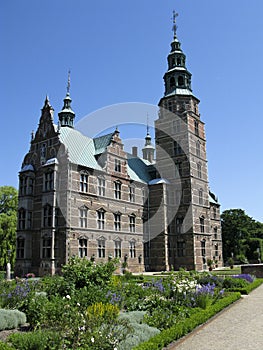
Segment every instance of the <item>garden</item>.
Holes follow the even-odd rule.
[[[134,275],[128,272],[123,275],[114,275],[118,261],[113,259],[105,263],[96,264],[90,260],[73,257],[63,268],[63,276],[35,278],[33,274],[29,274],[23,279],[17,279],[10,281],[0,280],[0,331],[11,329],[17,330],[0,342],[0,350],[34,350],[88,349],[101,350],[138,350],[161,349],[176,340],[185,335],[226,307],[240,298],[242,294],[247,294],[262,283],[262,279],[256,279],[252,276],[238,274],[234,275],[218,276],[213,273],[188,271],[184,270],[166,273],[154,276]]]

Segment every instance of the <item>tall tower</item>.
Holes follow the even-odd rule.
[[[168,63],[168,68],[164,75],[165,92],[159,103],[159,118],[155,121],[156,153],[156,165],[159,176],[163,184],[163,198],[162,203],[164,216],[164,230],[160,233],[158,241],[158,249],[160,249],[160,241],[164,242],[160,252],[155,252],[156,256],[161,252],[164,256],[165,268],[176,268],[183,267],[200,270],[207,268],[207,260],[212,259],[215,254],[213,250],[213,236],[211,231],[210,208],[210,201],[208,181],[206,150],[206,144],[204,124],[201,120],[198,108],[199,100],[193,95],[191,85],[191,74],[186,67],[186,57],[181,48],[181,44],[177,38],[176,13],[173,15],[173,40],[171,44],[171,50],[167,57]],[[159,240],[161,235],[163,239]],[[217,209],[219,210],[219,203]]]

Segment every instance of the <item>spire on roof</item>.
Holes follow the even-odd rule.
[[[177,28],[176,21],[176,17],[178,17],[178,13],[175,12],[175,10],[173,10],[173,25],[172,29],[174,34],[174,39],[176,36],[176,32]]]
[[[64,99],[64,105],[61,111],[58,113],[60,125],[62,127],[67,126],[73,128],[74,126],[74,122],[75,114],[73,110],[71,109],[71,105],[72,99],[71,101],[69,90],[70,92],[70,69],[68,73],[67,91],[66,96]]]

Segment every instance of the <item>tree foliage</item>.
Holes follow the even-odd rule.
[[[223,252],[225,259],[230,258],[232,254],[236,257],[238,255],[246,254],[247,249],[249,248],[249,240],[252,238],[263,238],[263,223],[256,221],[252,218],[247,215],[244,210],[240,209],[230,209],[225,211],[221,214],[222,226],[222,230]]]
[[[13,187],[9,186],[2,186],[0,189],[0,269],[5,269],[8,261],[10,260],[12,265],[14,264],[16,251],[16,236],[17,216],[18,194],[17,190]],[[9,255],[8,251],[10,251],[10,257],[9,259]]]

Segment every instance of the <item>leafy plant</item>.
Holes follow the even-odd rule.
[[[26,315],[18,310],[10,310],[0,309],[0,330],[11,329],[17,328],[17,327],[26,323]]]

